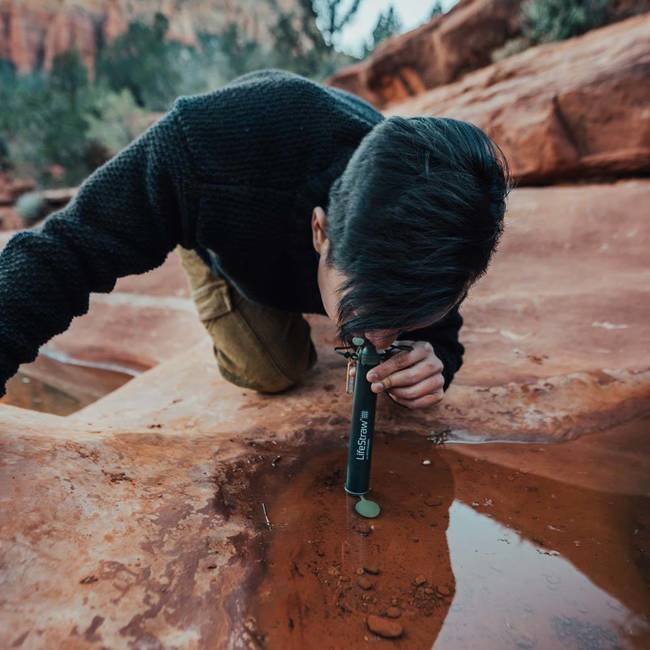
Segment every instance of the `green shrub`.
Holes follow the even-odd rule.
[[[75,182],[88,171],[83,161],[86,143],[85,134],[87,126],[84,116],[94,100],[80,56],[77,51],[69,51],[56,58],[50,75],[40,71],[25,75],[18,75],[8,66],[2,67],[0,85],[0,137],[4,138],[9,152],[9,159],[19,175],[29,175],[42,180],[46,177],[46,168],[53,164],[62,165],[67,172],[63,182]]]
[[[168,20],[158,13],[151,23],[133,22],[119,38],[100,47],[96,62],[94,79],[90,79],[79,53],[73,49],[56,57],[50,73],[40,69],[28,74],[18,74],[12,62],[0,60],[0,169],[13,169],[18,176],[32,177],[45,187],[53,184],[76,185],[85,179],[95,168],[127,145],[152,122],[151,112],[166,112],[176,97],[214,90],[235,77],[250,71],[266,67],[285,68],[315,78],[323,78],[354,59],[335,50],[330,40],[353,16],[360,3],[355,0],[351,8],[343,10],[339,0],[320,0],[318,16],[329,17],[329,40],[325,39],[317,23],[313,0],[297,0],[303,11],[292,15],[277,11],[275,24],[270,29],[275,42],[267,45],[259,44],[233,25],[219,35],[199,34],[197,48],[167,40]],[[54,164],[64,168],[64,176],[55,178],[48,171]]]
[[[152,26],[136,20],[130,24],[127,31],[101,50],[96,63],[96,75],[99,82],[107,85],[112,91],[117,92],[127,88],[140,107],[158,111],[166,110],[169,104],[175,97],[182,78],[181,70],[178,64],[178,55],[183,46],[167,41],[168,20],[163,14],[157,13]]]
[[[139,107],[128,89],[123,89],[119,92],[112,92],[107,89],[96,89],[96,108],[88,113],[85,117],[87,124],[86,138],[100,145],[111,155],[125,147],[142,132],[144,123],[150,114]]]
[[[522,30],[525,36],[535,43],[564,40],[604,25],[608,22],[611,0],[529,0],[522,5]]]

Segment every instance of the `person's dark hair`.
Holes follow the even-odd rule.
[[[362,141],[340,176],[331,187],[328,201],[326,231],[330,244],[326,262],[345,274],[348,280],[342,285],[338,316],[339,337],[349,344],[353,335],[376,329],[416,329],[418,324],[440,318],[465,296],[470,285],[485,272],[502,233],[506,199],[512,187],[506,159],[499,147],[479,128],[469,123],[449,118],[421,117],[408,118],[390,117],[378,124]]]

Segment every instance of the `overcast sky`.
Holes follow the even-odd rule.
[[[403,31],[407,31],[423,23],[429,16],[435,0],[363,0],[361,7],[354,19],[345,29],[337,45],[338,49],[354,54],[359,54],[365,41],[369,36],[376,23],[378,16],[392,4],[400,17],[403,27]],[[442,0],[443,9],[447,10],[456,3],[456,0]]]

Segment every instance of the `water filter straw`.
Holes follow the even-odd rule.
[[[378,365],[381,361],[381,357],[372,343],[360,337],[354,337],[353,344],[358,347],[357,352],[357,366],[354,380],[353,403],[348,455],[347,472],[345,487],[346,492],[355,496],[362,496],[368,493],[370,489],[370,475],[375,414],[377,394],[371,391],[371,383],[367,380],[366,376],[370,369]]]

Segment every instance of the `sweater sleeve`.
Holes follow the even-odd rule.
[[[444,391],[448,388],[452,381],[455,374],[462,364],[464,351],[464,347],[459,341],[459,332],[464,322],[457,306],[438,322],[425,328],[404,332],[397,337],[398,340],[415,340],[428,341],[432,344],[435,354],[441,361],[443,365]]]
[[[96,170],[83,182],[73,200],[64,208],[52,214],[40,226],[15,234],[0,255],[0,397],[5,393],[5,383],[17,370],[20,364],[34,360],[41,345],[55,335],[67,329],[73,317],[87,313],[90,292],[111,292],[118,277],[146,272],[162,264],[168,254],[183,237],[185,217],[184,198],[189,162],[177,121],[176,108],[172,109],[114,157]]]

